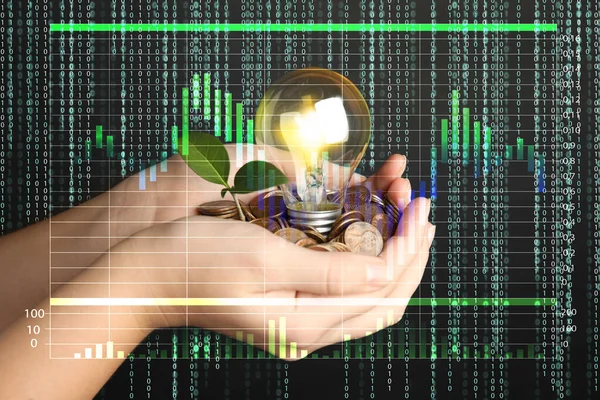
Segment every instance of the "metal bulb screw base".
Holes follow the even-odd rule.
[[[323,211],[311,211],[299,210],[288,207],[287,208],[288,221],[292,227],[310,226],[325,236],[329,233],[334,223],[341,214],[342,209],[341,208]]]

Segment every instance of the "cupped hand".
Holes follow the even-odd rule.
[[[430,202],[426,199],[415,199],[410,205],[410,183],[400,177],[406,165],[404,156],[392,156],[373,178],[355,177],[354,182],[370,185],[373,190],[382,190],[404,210],[396,234],[386,242],[383,252],[378,258],[350,253],[322,253],[299,247],[272,234],[263,228],[247,223],[200,216],[187,217],[142,231],[127,242],[136,249],[131,279],[141,279],[152,284],[142,286],[146,297],[189,299],[186,307],[180,305],[163,307],[158,319],[151,320],[153,327],[190,325],[199,326],[235,337],[241,334],[245,341],[251,333],[255,345],[269,351],[269,325],[275,326],[275,355],[290,359],[291,342],[295,343],[298,357],[301,349],[310,352],[350,337],[357,338],[395,322],[402,317],[408,301],[418,286],[426,264],[435,228],[427,222]],[[285,330],[285,344],[280,342],[281,330]]]

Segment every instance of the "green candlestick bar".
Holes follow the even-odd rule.
[[[442,119],[441,124],[441,131],[442,163],[446,163],[448,159],[448,120],[446,119]]]
[[[523,160],[524,150],[523,152],[524,147],[524,143],[523,138],[517,138],[517,159],[519,160]]]
[[[172,150],[174,154],[177,153],[178,149],[178,128],[177,126],[173,126],[172,129]]]
[[[109,135],[106,139],[107,141],[107,156],[109,157],[113,157],[113,136]]]
[[[221,136],[221,90],[217,89],[216,88],[214,92],[215,94],[214,104],[215,110],[214,117],[213,122],[214,120],[214,134],[217,138]]]
[[[480,145],[480,127],[481,125],[479,121],[474,121],[474,177],[479,178],[481,172],[480,171],[481,152]]]
[[[457,157],[458,145],[459,145],[458,132],[459,108],[458,91],[453,89],[452,94],[452,122],[451,120],[452,128],[452,157],[455,158]]]
[[[211,114],[211,109],[210,105],[211,99],[211,74],[210,72],[206,72],[205,74],[204,72],[204,120],[210,120]]]
[[[96,126],[96,148],[102,149],[102,126]]]
[[[194,110],[198,110],[200,106],[200,79],[199,74],[195,74],[193,75],[192,98],[192,106]]]
[[[506,146],[505,158],[509,160],[512,160],[513,150],[513,146],[509,145]]]
[[[469,116],[470,112],[469,108],[463,108],[463,122],[462,120],[463,128],[463,165],[468,165],[469,153],[469,131],[470,127],[469,122]]]
[[[182,155],[186,157],[189,153],[189,107],[189,92],[188,88],[183,88],[182,91]]]
[[[250,358],[254,358],[254,334],[247,334],[247,358],[252,359]]]
[[[487,31],[492,32],[557,32],[557,24],[537,23],[491,23],[487,24],[473,23],[425,23],[421,24],[417,23],[402,24],[398,23],[294,23],[275,24],[259,22],[255,23],[122,23],[58,23],[50,24],[50,32],[117,32],[121,31],[138,32],[144,31],[151,32],[185,32],[212,31],[247,32],[258,31],[283,32],[290,31],[295,32],[299,31],[316,32],[360,32],[372,30],[376,31],[409,32],[483,32]]]
[[[232,93],[225,93],[225,111],[226,115],[225,126],[225,142],[232,142],[232,123],[233,125],[232,116]]]
[[[90,139],[87,139],[85,142],[85,159],[87,160],[91,160],[92,156],[92,144]]]
[[[254,123],[253,119],[248,119],[247,122],[247,161],[253,161],[253,157],[254,131]]]
[[[484,154],[485,160],[484,164],[485,168],[484,169],[484,173],[489,174],[491,170],[491,148],[492,150],[491,141],[491,128],[489,127],[485,127],[484,130]]]
[[[241,153],[243,142],[243,103],[236,103],[236,147],[238,150],[238,158],[240,158],[241,163]]]

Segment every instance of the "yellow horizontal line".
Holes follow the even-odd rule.
[[[333,306],[376,305],[408,305],[411,298],[389,298],[385,299],[377,298],[364,298],[341,297],[337,298],[223,298],[50,298],[50,306]]]

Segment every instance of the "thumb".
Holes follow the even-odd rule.
[[[314,295],[331,296],[373,292],[390,283],[386,279],[388,269],[384,260],[374,257],[352,253],[328,253],[315,251],[296,246],[279,238],[284,242],[274,254],[270,252],[265,265],[265,290],[292,290]]]

